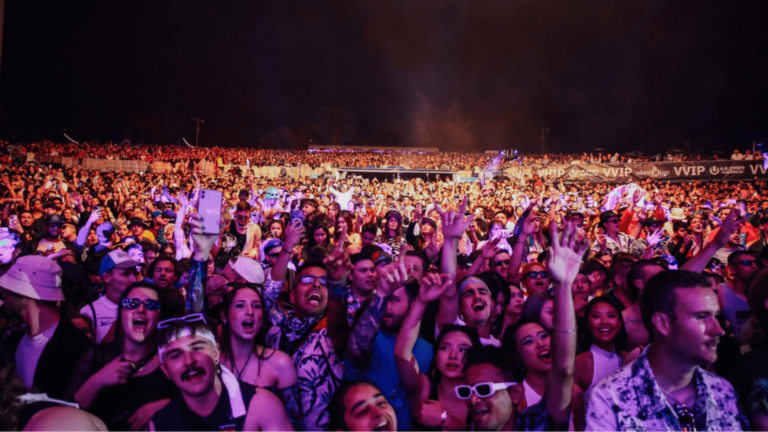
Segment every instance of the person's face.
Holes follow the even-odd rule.
[[[470,326],[479,327],[484,325],[489,321],[493,305],[493,301],[490,290],[486,287],[476,282],[472,282],[465,287],[461,293],[460,302],[460,313],[464,321]]]
[[[278,257],[280,253],[281,248],[279,247],[273,247],[265,250],[265,259],[266,263],[272,266],[273,266]]]
[[[327,236],[326,232],[322,229],[316,229],[313,234],[314,239],[316,244],[319,245],[324,245],[326,244]]]
[[[505,278],[506,278],[508,274],[510,261],[510,255],[506,252],[501,252],[497,254],[490,260],[489,265],[490,269]]]
[[[76,237],[77,233],[76,228],[73,226],[69,224],[62,226],[61,231],[62,238],[69,239],[70,239],[74,236]]]
[[[156,327],[160,317],[160,310],[148,310],[143,303],[136,309],[128,309],[123,307],[121,313],[121,325],[126,337],[135,342],[140,343],[147,341],[152,341]],[[145,288],[133,288],[126,296],[127,299],[137,299],[142,302],[148,300],[159,300],[157,292],[151,289]]]
[[[122,295],[126,288],[137,280],[137,273],[136,269],[132,267],[133,268],[114,268],[102,276],[107,288],[111,290],[118,295]]]
[[[505,313],[515,316],[519,316],[521,314],[522,310],[525,300],[525,295],[517,286],[511,285],[510,288],[511,295],[510,298],[510,302],[505,309]]]
[[[466,353],[472,346],[472,341],[466,334],[460,331],[453,331],[446,334],[437,348],[435,359],[437,368],[444,377],[451,379],[462,379],[464,375],[462,371],[466,358]]]
[[[731,273],[735,278],[743,281],[747,281],[759,269],[757,260],[753,256],[745,254],[741,254],[737,263],[733,266],[728,266]]]
[[[73,213],[71,209],[67,208],[62,213],[63,218],[68,221],[72,219],[73,215]]]
[[[347,221],[343,218],[339,218],[337,221],[337,229],[339,233],[348,231]]]
[[[717,345],[724,332],[715,316],[721,311],[717,296],[711,288],[689,288],[675,290],[676,304],[675,309],[676,317],[669,317],[661,313],[654,315],[654,324],[659,331],[666,336],[664,343],[669,344],[676,352],[679,358],[689,364],[711,364],[717,360]],[[661,322],[660,315],[666,319]]]
[[[363,247],[364,246],[366,246],[374,244],[376,236],[372,233],[368,232],[363,232],[361,235],[361,239]]]
[[[619,217],[617,216],[612,216],[605,221],[603,225],[606,232],[611,234],[615,234],[619,232]]]
[[[33,216],[29,213],[24,213],[19,216],[19,220],[20,224],[24,227],[28,227],[32,225],[34,221],[34,220]]]
[[[297,277],[297,281],[296,288],[290,294],[291,300],[295,305],[297,314],[301,317],[320,316],[326,311],[328,293],[326,284],[321,282],[319,278],[326,278],[326,271],[320,268],[315,267],[311,267],[301,272],[301,275]],[[301,279],[307,275],[307,283]],[[310,283],[310,275],[313,279]]]
[[[134,224],[129,227],[129,228],[131,232],[138,240],[139,242],[142,238],[142,237],[144,230],[145,230],[143,225]]]
[[[572,293],[574,298],[581,298],[587,302],[590,292],[590,282],[586,275],[579,273],[574,281],[572,285]]]
[[[375,287],[376,274],[376,268],[373,261],[366,259],[355,263],[351,276],[353,286],[360,292],[368,294],[372,292]]]
[[[150,250],[149,250],[144,254],[145,256],[147,266],[151,265],[153,261],[157,258],[158,254],[157,252]]]
[[[314,211],[315,207],[312,205],[308,203],[306,203],[302,205],[301,209],[305,216],[307,216]]]
[[[498,224],[493,224],[490,230],[490,238],[496,238],[500,236],[503,230],[502,226]]]
[[[349,431],[397,431],[397,418],[394,410],[384,395],[377,389],[371,385],[366,383],[361,383],[348,390],[343,399],[343,404],[345,408],[344,417],[344,421]]]
[[[691,220],[690,227],[692,232],[697,234],[702,233],[703,229],[703,219],[700,217],[695,217]]]
[[[46,232],[49,237],[53,237],[58,238],[60,229],[62,225],[57,223],[52,223],[50,224],[46,224]]]
[[[261,330],[264,320],[261,298],[254,290],[246,288],[241,288],[236,291],[232,302],[227,313],[226,322],[233,336],[244,341],[252,341]]]
[[[247,226],[250,220],[250,212],[245,210],[241,211],[239,211],[235,213],[235,217],[236,223],[240,228]]]
[[[587,319],[588,330],[596,341],[606,344],[611,343],[615,340],[621,328],[621,323],[618,311],[612,306],[605,302],[601,302],[592,307]]]
[[[528,372],[548,372],[551,368],[551,359],[550,335],[539,323],[528,323],[521,326],[517,331],[515,336],[517,350],[525,367]]]
[[[381,326],[386,329],[392,331],[398,330],[402,324],[407,314],[410,304],[405,287],[400,287],[391,294],[384,313]]]
[[[546,268],[539,265],[533,265],[528,268],[525,275],[524,274],[523,282],[527,290],[531,293],[544,293],[549,287],[549,276]]]
[[[399,226],[399,222],[397,218],[393,216],[389,218],[387,224],[387,228],[390,230],[397,230],[398,226]]]
[[[410,271],[411,275],[417,280],[421,280],[425,273],[425,271],[422,259],[416,256],[406,255],[404,259],[406,268]]]
[[[173,286],[176,280],[175,270],[173,265],[168,261],[164,260],[158,262],[154,269],[154,272],[152,276],[152,279],[160,288],[167,289],[173,288]]]
[[[7,265],[12,263],[14,258],[16,247],[16,242],[10,239],[4,239],[0,241],[0,265]]]
[[[435,232],[435,231],[434,227],[430,224],[422,224],[421,227],[422,233],[426,236],[428,236]]]
[[[541,311],[540,320],[541,324],[547,329],[551,329],[553,324],[554,309],[552,300],[547,300],[544,304]]]
[[[143,252],[140,247],[133,247],[128,250],[128,253],[132,260],[133,260],[139,263],[144,263],[144,256]],[[141,267],[136,267],[139,268]]]
[[[282,238],[283,230],[282,231],[282,226],[278,223],[274,223],[270,225],[270,231],[275,237],[276,238]]]
[[[474,391],[469,399],[464,400],[474,423],[475,430],[485,430],[492,431],[501,430],[503,426],[509,422],[514,413],[514,405],[519,399],[519,393],[513,400],[513,394],[517,389],[509,388],[505,390],[498,390],[488,397],[479,397]],[[497,383],[506,382],[507,380],[499,369],[491,364],[481,363],[470,366],[466,372],[466,384],[473,386],[477,384],[488,382]]]
[[[202,395],[210,391],[213,387],[216,375],[216,367],[219,361],[219,349],[207,339],[200,336],[186,336],[177,339],[170,343],[166,348],[162,358],[161,369],[165,374],[179,389],[182,393],[194,396]]]

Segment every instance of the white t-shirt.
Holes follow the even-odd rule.
[[[25,333],[22,338],[15,354],[16,369],[17,373],[21,378],[26,388],[32,389],[36,368],[42,353],[45,347],[52,337],[59,324],[56,324],[49,329],[35,336],[31,337]]]
[[[497,347],[501,347],[501,342],[492,335],[489,334],[490,338],[484,338],[480,337],[480,340],[483,346],[490,345]],[[466,326],[466,324],[461,318],[457,317],[453,325],[462,326]],[[439,337],[440,332],[438,327],[436,323],[435,334],[435,338]]]
[[[102,340],[107,334],[117,318],[118,305],[111,302],[106,296],[103,296],[92,303],[96,313],[96,322],[94,323],[97,331],[96,336],[96,343],[101,343]],[[90,305],[85,305],[80,311],[80,313],[89,316],[93,321],[93,313]]]

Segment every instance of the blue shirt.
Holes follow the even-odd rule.
[[[410,403],[400,379],[395,363],[394,350],[397,335],[380,328],[373,346],[373,352],[369,361],[361,370],[356,368],[348,361],[344,362],[346,369],[344,375],[345,380],[361,378],[373,382],[382,392],[394,409],[397,419],[399,430],[411,430]],[[427,373],[431,364],[433,353],[432,345],[419,337],[413,349],[413,355],[416,360],[421,372]]]

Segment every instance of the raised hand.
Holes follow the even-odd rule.
[[[501,250],[498,246],[502,238],[494,238],[486,243],[482,249],[481,247],[481,255],[484,259],[488,259],[492,258]]]
[[[178,195],[179,202],[182,207],[187,207],[189,204],[189,199],[187,193],[183,191],[180,191]]]
[[[647,237],[646,241],[650,247],[656,246],[661,241],[664,236],[664,232],[663,229],[659,229]]]
[[[353,266],[350,261],[349,256],[344,250],[344,245],[347,235],[346,231],[341,231],[338,241],[332,253],[322,261],[325,263],[329,280],[337,281],[344,280],[352,270]],[[290,227],[293,228],[292,224]]]
[[[448,287],[452,281],[447,275],[441,275],[437,273],[428,273],[422,278],[419,293],[419,298],[423,303],[428,303],[438,299]]]
[[[566,222],[561,236],[558,232],[558,227],[554,224],[550,224],[550,230],[552,242],[549,252],[549,259],[547,264],[552,280],[569,286],[573,283],[580,269],[581,262],[588,247],[587,242],[578,242],[578,228],[572,223]]]
[[[525,218],[520,232],[520,239],[525,239],[534,233],[535,229],[533,225],[534,221],[536,217],[532,215]]]
[[[290,224],[286,227],[285,236],[285,246],[287,249],[291,249],[298,245],[302,239],[305,235],[305,228],[303,224],[299,220],[295,220]],[[346,236],[346,232],[341,235]],[[340,245],[344,243],[340,241]]]
[[[133,371],[131,363],[119,357],[117,357],[97,372],[98,380],[102,387],[108,387],[125,384]]]
[[[740,216],[738,212],[732,208],[723,220],[719,230],[713,242],[714,243],[725,245],[732,234],[740,229],[741,225],[745,222],[745,218]]]
[[[406,283],[410,276],[409,268],[405,264],[405,257],[406,253],[401,253],[398,260],[378,269],[377,271],[377,275],[379,279],[379,289],[385,296],[391,294]]]
[[[93,223],[102,218],[102,210],[100,209],[94,209],[91,213],[90,215],[87,223],[93,224]]]
[[[441,228],[445,239],[456,239],[461,238],[464,233],[468,228],[474,218],[474,214],[470,214],[465,220],[464,215],[467,209],[468,197],[465,195],[458,212],[452,211],[444,211],[437,202],[437,201],[433,199],[435,207],[441,218],[442,224]]]

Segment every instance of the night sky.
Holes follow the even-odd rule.
[[[257,145],[260,137],[285,127],[316,142],[328,142],[328,112],[339,113],[348,144],[435,146],[445,150],[520,148],[524,151],[541,150],[541,128],[547,126],[550,151],[588,151],[599,146],[613,151],[657,151],[674,147],[710,150],[751,147],[752,140],[768,140],[768,19],[768,1],[548,1],[544,0],[462,1],[211,1],[6,1],[0,84],[0,100],[13,137],[18,141],[47,138],[61,141],[64,132],[79,140],[130,140],[165,144],[194,139],[194,116],[205,118],[200,145]],[[0,138],[9,139],[9,129],[0,118]]]

